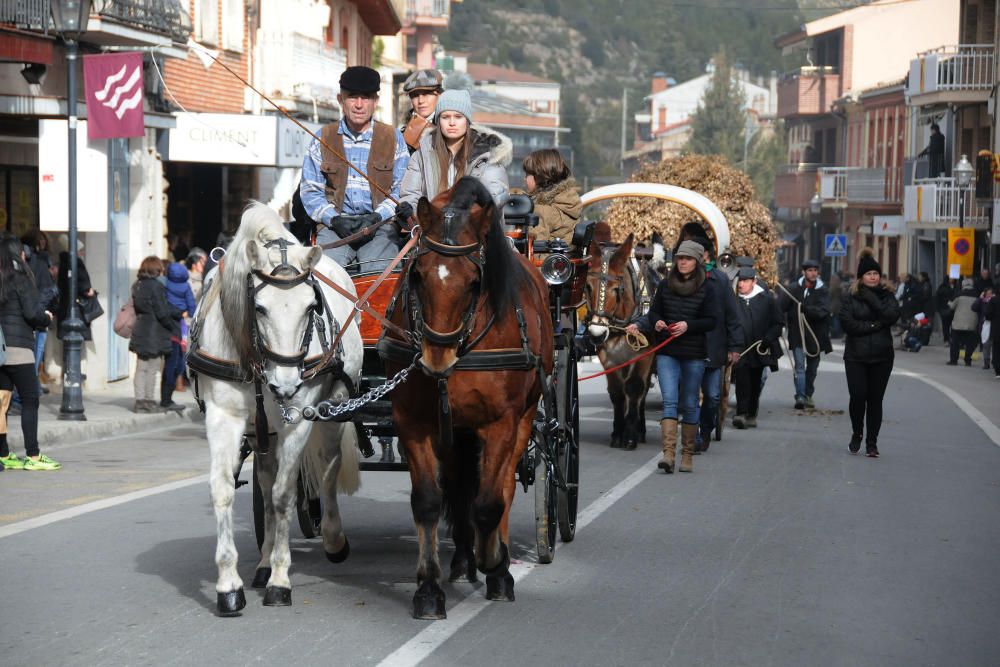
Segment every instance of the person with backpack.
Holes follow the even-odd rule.
[[[189,273],[183,263],[175,262],[167,267],[166,294],[168,303],[182,313],[179,336],[171,337],[172,350],[166,359],[162,377],[160,407],[164,409],[182,411],[183,407],[173,401],[172,397],[177,385],[178,378],[183,374],[184,370],[188,333],[188,318],[193,316],[196,309],[196,303],[192,288],[189,282]]]
[[[174,408],[162,405],[162,401],[156,401],[156,378],[162,367],[165,358],[173,352],[171,337],[181,338],[180,323],[182,311],[168,303],[166,287],[159,280],[163,271],[163,263],[157,256],[149,256],[142,261],[138,273],[138,278],[131,290],[136,319],[130,338],[129,348],[138,358],[134,380],[135,402],[134,411],[138,413],[148,413]],[[184,406],[178,406],[182,411]]]

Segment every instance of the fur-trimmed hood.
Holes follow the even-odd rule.
[[[530,194],[530,197],[536,205],[555,205],[562,209],[578,208],[577,217],[582,209],[579,193],[579,186],[573,177],[569,177],[545,188],[541,188]]]
[[[475,137],[471,154],[470,165],[475,168],[477,161],[483,161],[487,164],[494,164],[505,168],[511,163],[513,155],[513,143],[507,136],[487,127],[473,123],[471,127]]]
[[[856,296],[863,283],[861,278],[857,278],[852,281],[849,288],[849,292],[852,296]],[[878,285],[877,288],[882,288],[890,293],[894,293],[894,289],[889,283],[887,279],[883,278]]]

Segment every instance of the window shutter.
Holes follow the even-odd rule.
[[[197,19],[197,38],[200,43],[214,46],[219,43],[219,11],[218,0],[198,0],[196,13]]]
[[[223,48],[227,50],[241,52],[243,51],[244,31],[244,9],[243,0],[223,0],[224,14],[224,24],[223,22],[224,35]]]

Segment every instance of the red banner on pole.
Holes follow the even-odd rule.
[[[141,53],[114,53],[83,56],[83,68],[85,87],[85,97],[88,114],[88,139],[119,138],[142,136],[144,132],[143,93],[143,58]]]

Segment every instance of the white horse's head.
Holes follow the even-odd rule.
[[[255,242],[247,244],[246,251],[255,286],[252,300],[257,331],[256,353],[261,356],[263,374],[268,387],[279,400],[290,399],[302,383],[302,361],[308,353],[315,315],[322,317],[323,304],[319,302],[320,292],[315,287],[310,272],[323,255],[319,247],[302,247],[282,236],[272,239],[263,234]]]

